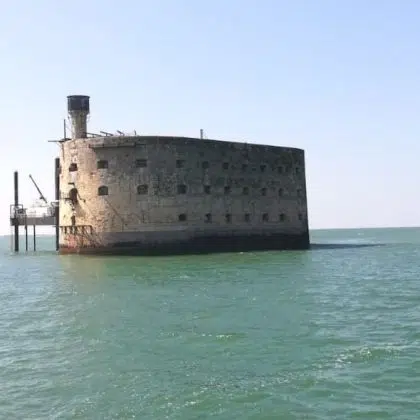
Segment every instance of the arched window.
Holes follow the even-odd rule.
[[[100,196],[104,196],[108,195],[108,187],[106,186],[100,186],[98,189],[98,195]]]
[[[72,201],[75,205],[78,201],[78,190],[75,188],[71,188],[69,192],[69,197],[70,201]]]

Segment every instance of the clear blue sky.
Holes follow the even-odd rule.
[[[22,199],[27,204],[38,196],[27,175],[33,174],[49,199],[53,199],[53,165],[59,147],[46,141],[62,136],[62,120],[66,115],[66,95],[71,94],[91,95],[90,130],[136,130],[140,133],[197,136],[202,127],[209,138],[293,146],[306,149],[309,216],[311,228],[420,225],[420,29],[420,1],[373,0],[334,1],[228,0],[71,1],[22,0],[2,3],[0,28],[1,78],[0,117],[2,156],[0,186],[4,193],[0,208],[0,233],[8,233],[9,204],[13,201],[13,170],[20,170]]]

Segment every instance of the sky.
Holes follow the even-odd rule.
[[[420,24],[420,2],[405,0],[316,0],[215,0],[209,1],[187,0],[75,0],[71,2],[22,0],[14,2],[1,1],[0,26],[0,109],[1,145],[0,188],[4,192],[0,204],[0,235],[9,233],[9,206],[13,201],[13,171],[19,170],[21,203],[29,205],[39,196],[27,176],[33,176],[49,201],[54,200],[54,159],[58,154],[58,145],[47,141],[62,138],[67,94],[85,94],[91,97],[90,131],[134,131],[142,134],[198,136],[202,127],[208,138],[305,148],[309,221],[310,229],[409,226],[420,226],[420,197],[418,185],[420,178]]]

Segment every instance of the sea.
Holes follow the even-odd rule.
[[[416,420],[420,419],[420,228],[311,231],[312,248],[308,251],[257,252],[167,257],[58,256],[54,253],[54,237],[38,237],[37,249],[12,253],[10,237],[0,237],[0,419],[292,419],[385,419]]]

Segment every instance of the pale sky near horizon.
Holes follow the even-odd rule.
[[[0,234],[9,233],[9,206],[13,200],[13,170],[19,170],[22,202],[29,204],[38,196],[28,177],[32,174],[49,200],[54,198],[53,161],[58,152],[57,145],[46,141],[62,137],[62,121],[66,114],[66,96],[70,94],[91,95],[91,113],[89,128],[92,132],[123,130],[149,134],[197,136],[202,127],[208,138],[291,146],[305,149],[310,228],[420,226],[420,198],[417,193],[420,168],[418,164],[420,121],[420,1],[361,0],[347,1],[218,0],[82,1],[23,0],[1,3],[0,28],[1,78],[0,115],[2,158],[0,186],[5,193],[0,203]]]

